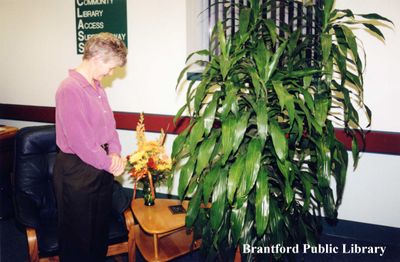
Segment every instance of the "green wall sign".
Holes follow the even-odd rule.
[[[124,42],[128,47],[127,24],[126,0],[75,0],[76,26],[77,53],[82,55],[85,42],[89,38],[94,34],[102,32],[108,32],[112,33],[124,41]]]

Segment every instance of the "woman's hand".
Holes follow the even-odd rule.
[[[125,168],[126,164],[126,160],[122,158],[117,154],[116,153],[112,153],[108,155],[110,156],[112,162],[110,168],[110,172],[115,176],[119,176],[124,173]]]

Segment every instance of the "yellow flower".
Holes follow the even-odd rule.
[[[129,162],[132,164],[138,161],[142,158],[143,158],[144,154],[144,152],[142,151],[136,151],[134,154],[129,157]]]

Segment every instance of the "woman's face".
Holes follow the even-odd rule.
[[[105,76],[112,75],[115,68],[119,66],[119,62],[115,59],[103,60],[105,59],[97,58],[99,59],[95,59],[93,75],[93,79],[98,80],[96,81],[101,81]]]

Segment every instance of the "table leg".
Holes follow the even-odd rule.
[[[154,255],[157,260],[158,257],[158,235],[156,234],[153,235],[154,245]]]

